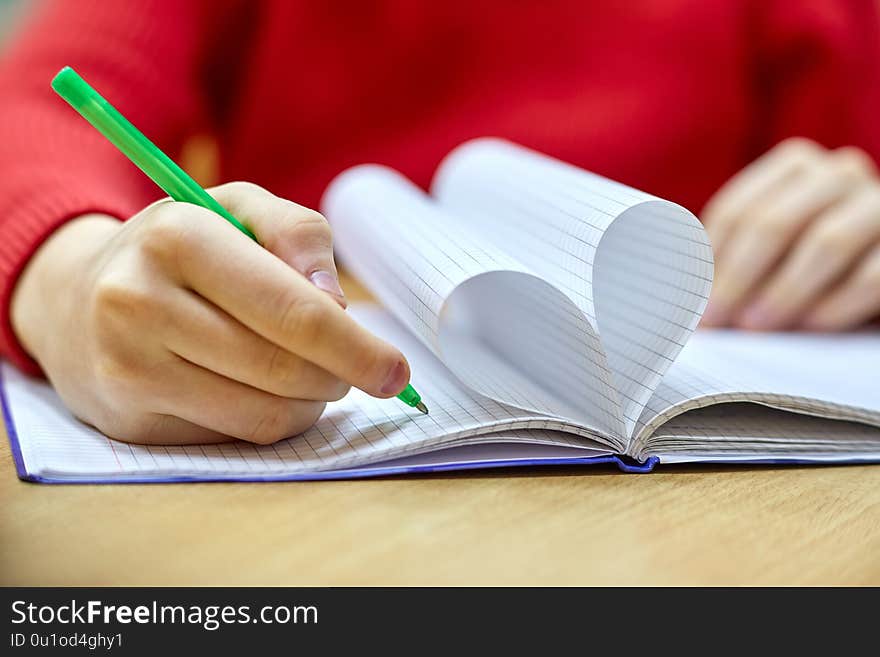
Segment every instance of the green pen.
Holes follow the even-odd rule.
[[[256,242],[255,235],[212,197],[173,161],[135,127],[70,67],[64,67],[54,78],[51,83],[52,88],[80,114],[174,200],[195,204],[215,212]],[[426,414],[428,410],[417,391],[409,384],[396,398]]]

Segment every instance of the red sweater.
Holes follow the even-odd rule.
[[[854,143],[880,156],[880,25],[876,0],[790,2],[779,0],[643,0],[639,2],[511,2],[507,0],[382,1],[296,0],[48,0],[3,55],[0,72],[0,351],[27,371],[39,371],[15,341],[7,310],[16,278],[35,249],[61,222],[87,212],[103,212],[125,219],[162,194],[49,89],[49,80],[64,65],[72,65],[165,151],[176,155],[187,136],[206,132],[219,137],[222,179],[247,179],[313,208],[329,180],[345,167],[367,161],[388,164],[425,186],[441,157],[461,141],[481,135],[500,135],[698,210],[725,179],[784,136],[805,135],[831,146]]]

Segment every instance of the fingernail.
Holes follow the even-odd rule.
[[[383,394],[396,394],[402,391],[406,384],[408,379],[408,373],[407,368],[403,361],[398,361],[389,373],[380,391]]]
[[[309,280],[317,287],[331,294],[344,298],[344,293],[340,286],[338,279],[332,274],[323,270],[318,270],[310,275]]]

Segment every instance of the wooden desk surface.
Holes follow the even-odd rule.
[[[518,470],[345,482],[242,484],[86,485],[53,486],[22,483],[16,477],[6,437],[0,448],[0,585],[199,585],[648,584],[880,584],[880,467],[716,468],[663,468],[649,476],[623,475],[610,468]],[[351,281],[344,282],[350,298],[366,298]]]

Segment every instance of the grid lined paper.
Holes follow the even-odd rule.
[[[457,215],[444,210],[399,174],[381,166],[360,166],[345,173],[330,186],[322,208],[334,227],[336,248],[342,263],[353,272],[403,324],[419,337],[463,383],[487,397],[528,410],[563,417],[616,437],[621,448],[625,441],[619,399],[595,328],[568,296],[477,234]]]
[[[813,460],[839,460],[860,457],[866,460],[880,459],[880,427],[853,422],[816,417],[808,418],[798,414],[751,403],[727,403],[693,410],[677,416],[659,427],[650,440],[650,452],[666,462],[702,461],[711,458],[719,461],[728,458],[738,459],[809,458]]]
[[[481,139],[461,146],[446,159],[436,176],[433,190],[441,205],[468,219],[483,241],[492,242],[568,295],[583,312],[597,332],[619,396],[624,434],[630,436],[648,399],[698,323],[707,301],[713,272],[712,252],[705,231],[695,217],[679,206],[501,140]]]
[[[342,401],[331,404],[317,425],[305,434],[265,447],[239,442],[217,445],[171,446],[140,446],[113,441],[73,419],[49,384],[29,379],[4,362],[3,388],[29,474],[63,480],[259,479],[319,472],[340,472],[348,468],[381,468],[392,462],[403,464],[464,463],[468,459],[523,460],[550,459],[575,453],[590,457],[615,451],[610,440],[565,421],[522,411],[469,392],[406,330],[380,309],[354,306],[351,312],[371,330],[402,347],[412,361],[416,385],[432,403],[429,417],[414,413],[395,400],[375,400],[355,390]],[[664,461],[732,461],[794,458],[819,461],[880,460],[880,403],[875,373],[880,369],[880,335],[821,337],[781,335],[740,335],[729,332],[697,332],[661,385],[644,417],[656,428],[653,435],[643,434],[628,452],[639,459],[656,454]],[[800,413],[772,412],[754,403],[724,404],[699,410],[705,404],[754,400]],[[803,413],[831,416],[848,422],[808,416]],[[652,407],[666,410],[651,418]],[[812,353],[812,366],[802,354]],[[824,382],[815,372],[826,372]]]
[[[693,409],[733,402],[753,402],[801,414],[880,426],[880,332],[827,335],[780,333],[755,333],[731,330],[702,330],[695,333],[652,397],[639,422],[636,437],[628,452],[633,456],[654,453],[653,435],[667,432],[667,426],[683,427],[689,423]],[[789,421],[794,430],[786,437],[792,445],[810,433],[812,419],[793,415]],[[735,443],[736,433],[727,435]],[[701,449],[698,443],[690,449]]]
[[[330,404],[319,422],[305,434],[263,447],[241,442],[213,445],[167,446],[133,445],[108,439],[96,430],[74,420],[49,384],[26,377],[5,362],[2,367],[4,392],[28,473],[36,476],[67,479],[163,479],[171,477],[200,479],[259,478],[362,467],[438,449],[489,442],[507,444],[497,452],[515,459],[535,454],[533,450],[517,451],[510,446],[522,442],[547,447],[546,455],[558,455],[562,449],[590,456],[612,451],[595,440],[594,433],[560,420],[519,410],[466,391],[416,339],[384,312],[368,306],[351,309],[359,321],[378,334],[400,346],[406,352],[413,367],[414,383],[433,407],[426,417],[393,399],[377,400],[355,389],[343,400]]]

